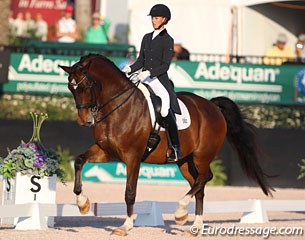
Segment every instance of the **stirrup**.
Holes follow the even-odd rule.
[[[166,155],[167,163],[176,163],[180,158],[181,160],[182,155],[181,157],[181,152],[175,148],[173,147],[169,147],[171,148],[168,148]],[[170,153],[168,152],[171,151]]]

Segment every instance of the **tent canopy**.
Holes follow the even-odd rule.
[[[305,18],[305,1],[291,1],[289,2],[274,2],[267,4],[261,4],[250,6],[250,8],[260,13],[270,19],[279,24],[285,28],[290,32],[297,36],[301,33],[305,33],[305,24],[304,26]]]
[[[298,4],[303,1],[299,0],[301,1],[288,0],[284,1],[270,0],[229,0],[231,5],[236,6],[249,6],[261,4],[264,4],[278,2],[286,2],[290,4]]]

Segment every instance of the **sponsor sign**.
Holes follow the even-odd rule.
[[[245,64],[225,64],[223,63],[178,61],[172,63],[169,70],[169,75],[175,84],[176,91],[185,91],[192,92],[208,99],[219,96],[226,96],[237,102],[254,103],[287,104],[305,104],[305,67],[297,65],[286,65],[280,66]],[[3,92],[10,92],[32,93],[45,94],[70,94],[67,85],[67,74],[57,66],[62,65],[71,66],[80,59],[76,56],[64,56],[46,55],[11,53],[8,78],[9,82],[3,85]],[[110,58],[121,70],[127,64],[133,62],[126,58]]]
[[[67,76],[63,70],[57,66],[60,65],[70,66],[77,62],[80,59],[77,57],[64,57],[48,55],[26,54],[11,54],[11,62],[9,68],[9,76],[8,74],[9,83],[3,85],[3,90],[6,92],[38,93],[51,94],[65,94],[70,93],[67,87]]]
[[[42,14],[43,18],[47,23],[49,27],[49,34],[48,38],[51,39],[55,39],[55,36],[51,33],[55,30],[54,29],[56,23],[61,17],[67,5],[68,1],[66,0],[13,0],[15,1],[11,1],[10,0],[11,4],[10,8],[13,13],[14,19],[19,12],[25,13],[28,12],[32,13],[31,14],[33,19],[35,20],[38,13]]]
[[[11,56],[8,78],[10,83],[3,85],[3,91],[6,92],[32,93],[45,94],[71,94],[67,86],[67,81],[68,75],[58,66],[60,65],[71,66],[81,58],[74,56],[59,56],[49,55],[27,54],[19,54],[13,53]],[[112,58],[111,60],[118,65],[120,65],[125,62],[126,64],[126,58]]]
[[[160,165],[152,164],[148,164],[142,163],[140,169],[138,181],[139,183],[152,184],[187,184],[187,182],[184,178],[180,172],[179,168],[174,164]],[[121,162],[111,162],[109,163],[102,163],[98,164],[90,163],[85,164],[82,173],[82,179],[85,181],[101,182],[110,183],[125,183],[127,174],[126,171],[126,165]]]
[[[226,64],[217,62],[213,63],[209,62],[190,62],[182,61],[171,64],[169,75],[173,80],[178,91],[190,91],[205,98],[210,99],[217,96],[226,96],[237,102],[266,103],[279,104],[290,104],[303,103],[300,98],[296,98],[296,92],[304,98],[305,93],[300,92],[300,87],[296,87],[297,78],[300,78],[300,72],[304,72],[305,68],[297,65],[283,66],[260,65],[248,64]],[[305,86],[305,80],[301,85]]]

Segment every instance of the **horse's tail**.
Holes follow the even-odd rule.
[[[238,106],[233,101],[228,98],[224,97],[217,97],[210,100],[220,108],[225,119],[227,123],[227,138],[232,147],[235,149],[239,157],[242,168],[249,178],[257,182],[261,188],[263,192],[267,195],[272,195],[271,190],[275,191],[269,184],[267,180],[267,176],[262,169],[259,163],[258,158],[260,151],[257,143],[256,136],[255,126],[251,124],[246,121]]]

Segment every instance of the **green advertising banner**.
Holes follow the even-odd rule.
[[[4,92],[30,93],[45,94],[70,94],[67,85],[67,79],[68,75],[61,69],[57,65],[71,66],[78,61],[79,61],[80,57],[72,56],[36,55],[38,54],[24,54],[12,53],[10,59],[9,73],[8,77],[9,81],[7,84],[3,84],[3,88]],[[116,65],[120,66],[121,64],[125,65],[129,60],[125,58],[113,58],[111,59]]]
[[[13,53],[11,55],[8,78],[10,83],[2,85],[4,92],[30,93],[49,94],[59,94],[63,93],[65,94],[69,93],[67,86],[67,75],[57,65],[64,65],[68,66],[72,65],[79,60],[77,57],[63,57],[48,55],[24,54],[17,54]]]
[[[261,103],[284,104],[305,104],[305,67],[298,65],[275,66],[247,64],[226,64],[217,62],[213,63],[209,62],[192,62],[183,61],[172,63],[169,73],[170,77],[174,80],[177,91],[189,91],[208,99],[218,96],[226,96],[235,101],[240,102]]]
[[[285,104],[305,104],[305,67],[300,65],[286,65],[280,66],[245,64],[228,64],[216,62],[200,62],[176,61],[171,64],[169,71],[169,75],[175,84],[176,91],[189,91],[208,99],[219,96],[226,96],[237,102],[256,103]],[[9,74],[8,76],[9,82],[3,85],[3,92],[31,93],[44,94],[70,94],[67,85],[67,75],[57,65],[62,65],[71,66],[80,59],[78,57],[13,53],[10,58]],[[127,64],[131,64],[130,60],[126,58],[110,58],[121,69]]]
[[[140,168],[139,177],[139,183],[152,184],[187,184],[187,182],[182,175],[177,165],[171,164],[166,165],[162,165],[150,164],[142,163]],[[121,162],[110,162],[108,163],[103,163],[99,164],[89,163],[85,164],[82,173],[82,179],[85,181],[101,182],[110,183],[125,183],[127,174],[126,173],[126,165]]]

